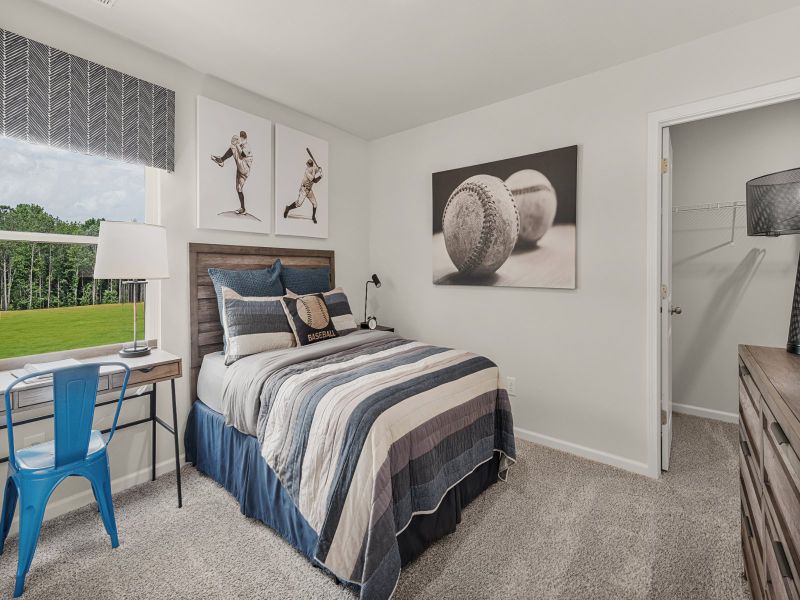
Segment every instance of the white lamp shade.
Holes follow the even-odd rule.
[[[129,222],[101,221],[94,273],[94,279],[164,279],[169,277],[167,250],[166,229],[159,226]]]

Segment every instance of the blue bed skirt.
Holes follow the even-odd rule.
[[[257,439],[225,424],[223,416],[198,400],[194,402],[190,412],[185,433],[186,459],[200,471],[221,485],[238,500],[241,512],[246,516],[260,520],[278,533],[317,566],[313,558],[318,537],[296,507],[274,473],[262,457]],[[431,543],[452,532],[461,520],[461,511],[466,505],[497,480],[500,457],[496,454],[494,459],[481,465],[469,476],[447,493],[436,512],[426,515],[417,515],[397,538],[403,565],[418,557]]]

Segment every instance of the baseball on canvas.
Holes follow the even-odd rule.
[[[434,283],[440,285],[465,285],[556,288],[574,289],[576,285],[576,231],[578,146],[563,148],[434,173],[432,179],[433,227],[432,254]]]

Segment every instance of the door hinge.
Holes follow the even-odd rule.
[[[669,168],[669,160],[666,158],[662,158],[661,163],[661,172],[662,174],[666,174],[668,172]]]

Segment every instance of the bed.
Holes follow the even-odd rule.
[[[329,267],[331,288],[335,286],[334,253],[329,251],[190,244],[190,261],[193,406],[186,426],[186,459],[238,499],[242,513],[265,522],[317,566],[360,593],[361,598],[387,599],[394,593],[402,566],[418,557],[431,543],[456,529],[463,507],[494,483],[504,478],[515,457],[511,409],[496,366],[486,357],[405,339],[390,332],[362,331],[300,347],[253,354],[226,366],[221,352],[223,343],[214,289],[207,268],[244,269],[265,268],[279,258],[283,264],[301,268]]]

